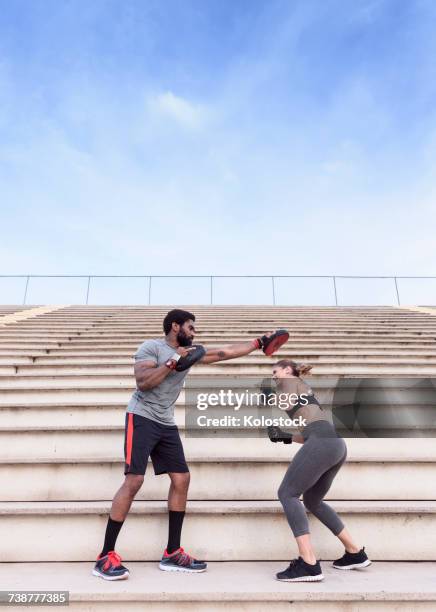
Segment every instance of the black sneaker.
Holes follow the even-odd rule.
[[[364,547],[357,553],[350,553],[346,551],[344,555],[339,559],[335,560],[333,563],[333,567],[337,569],[346,570],[358,569],[366,567],[370,565],[371,561],[366,554]]]
[[[283,442],[284,444],[288,444],[292,443],[292,434],[288,432],[283,431],[280,427],[276,426],[269,426],[267,429],[269,440],[275,443],[279,442]]]
[[[315,565],[308,564],[300,557],[292,561],[287,569],[276,574],[276,579],[281,581],[292,582],[311,582],[320,581],[324,579],[321,568],[320,563],[317,561]]]
[[[110,580],[110,581],[126,579],[129,577],[129,570],[121,564],[122,558],[114,551],[109,551],[106,555],[98,557],[94,568],[92,572],[93,575],[98,576],[106,580]]]
[[[206,571],[207,565],[204,561],[200,561],[195,559],[185,552],[183,548],[180,548],[170,554],[165,550],[158,568],[164,571],[177,571],[197,573]]]

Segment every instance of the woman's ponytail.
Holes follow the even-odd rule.
[[[299,364],[289,359],[284,359],[277,362],[276,365],[281,368],[291,367],[293,375],[298,377],[309,374],[313,366],[307,364],[301,363]]]
[[[295,369],[298,374],[298,376],[302,376],[310,374],[310,370],[311,371],[313,366],[312,366],[308,364],[300,363],[302,364],[297,364],[297,366]]]

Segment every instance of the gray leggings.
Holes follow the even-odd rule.
[[[307,426],[304,431],[305,442],[301,448],[294,457],[278,490],[278,496],[283,507],[289,524],[295,537],[309,533],[309,525],[305,510],[299,498],[303,494],[304,506],[337,536],[345,526],[336,513],[323,499],[330,488],[333,480],[346,458],[347,452],[344,440],[338,437],[332,425],[326,421],[315,421]]]

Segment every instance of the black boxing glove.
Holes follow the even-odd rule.
[[[177,371],[183,371],[190,368],[202,358],[206,353],[205,348],[201,345],[194,345],[191,347],[189,347],[189,351],[188,355],[181,357],[177,362],[174,369]]]

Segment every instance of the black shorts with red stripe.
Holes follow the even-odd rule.
[[[156,475],[172,472],[181,473],[190,472],[185,459],[182,443],[177,426],[167,426],[133,413],[127,412],[125,418],[125,428],[124,451],[125,463],[124,474],[137,474],[144,475],[149,457],[150,457]]]

